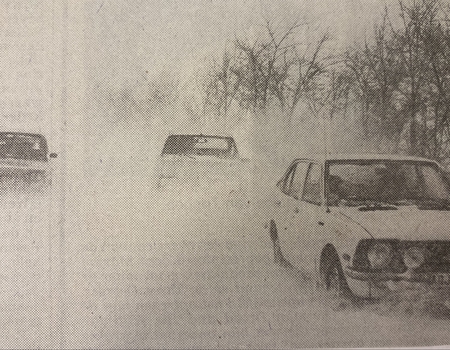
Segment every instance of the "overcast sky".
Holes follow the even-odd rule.
[[[372,30],[374,22],[383,10],[384,2],[380,0],[282,0],[275,1],[241,0],[197,0],[193,1],[157,0],[132,1],[122,0],[97,0],[86,3],[86,24],[85,35],[87,72],[93,81],[99,82],[101,86],[115,87],[134,84],[142,80],[147,71],[150,76],[155,75],[164,70],[168,71],[179,68],[185,72],[191,70],[206,56],[223,51],[226,41],[244,33],[252,33],[261,23],[262,16],[278,22],[286,22],[298,19],[307,23],[312,28],[329,29],[338,47],[362,38]]]

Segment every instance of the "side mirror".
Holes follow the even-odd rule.
[[[57,153],[50,153],[49,156],[51,158],[57,158]]]

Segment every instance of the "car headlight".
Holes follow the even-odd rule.
[[[418,247],[411,247],[404,251],[403,256],[403,260],[405,265],[409,268],[416,268],[420,266],[424,263],[425,259],[425,254],[424,250]]]
[[[385,268],[389,265],[393,258],[393,249],[390,243],[376,243],[368,250],[367,255],[368,259],[372,268],[377,269],[381,269]]]

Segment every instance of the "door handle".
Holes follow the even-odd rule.
[[[299,213],[299,208],[295,208],[294,211],[294,213]]]

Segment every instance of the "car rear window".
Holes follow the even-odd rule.
[[[47,152],[47,146],[45,140],[42,136],[38,135],[14,133],[0,133],[0,158],[10,158],[34,160],[46,160]]]
[[[221,138],[215,138],[199,137],[194,139],[193,146],[194,149],[213,149],[222,150],[224,151],[229,149],[229,143],[227,139]]]
[[[171,135],[167,139],[163,148],[162,154],[197,155],[208,155],[226,157],[232,157],[236,156],[237,152],[233,139],[229,137],[223,137],[195,135]]]

